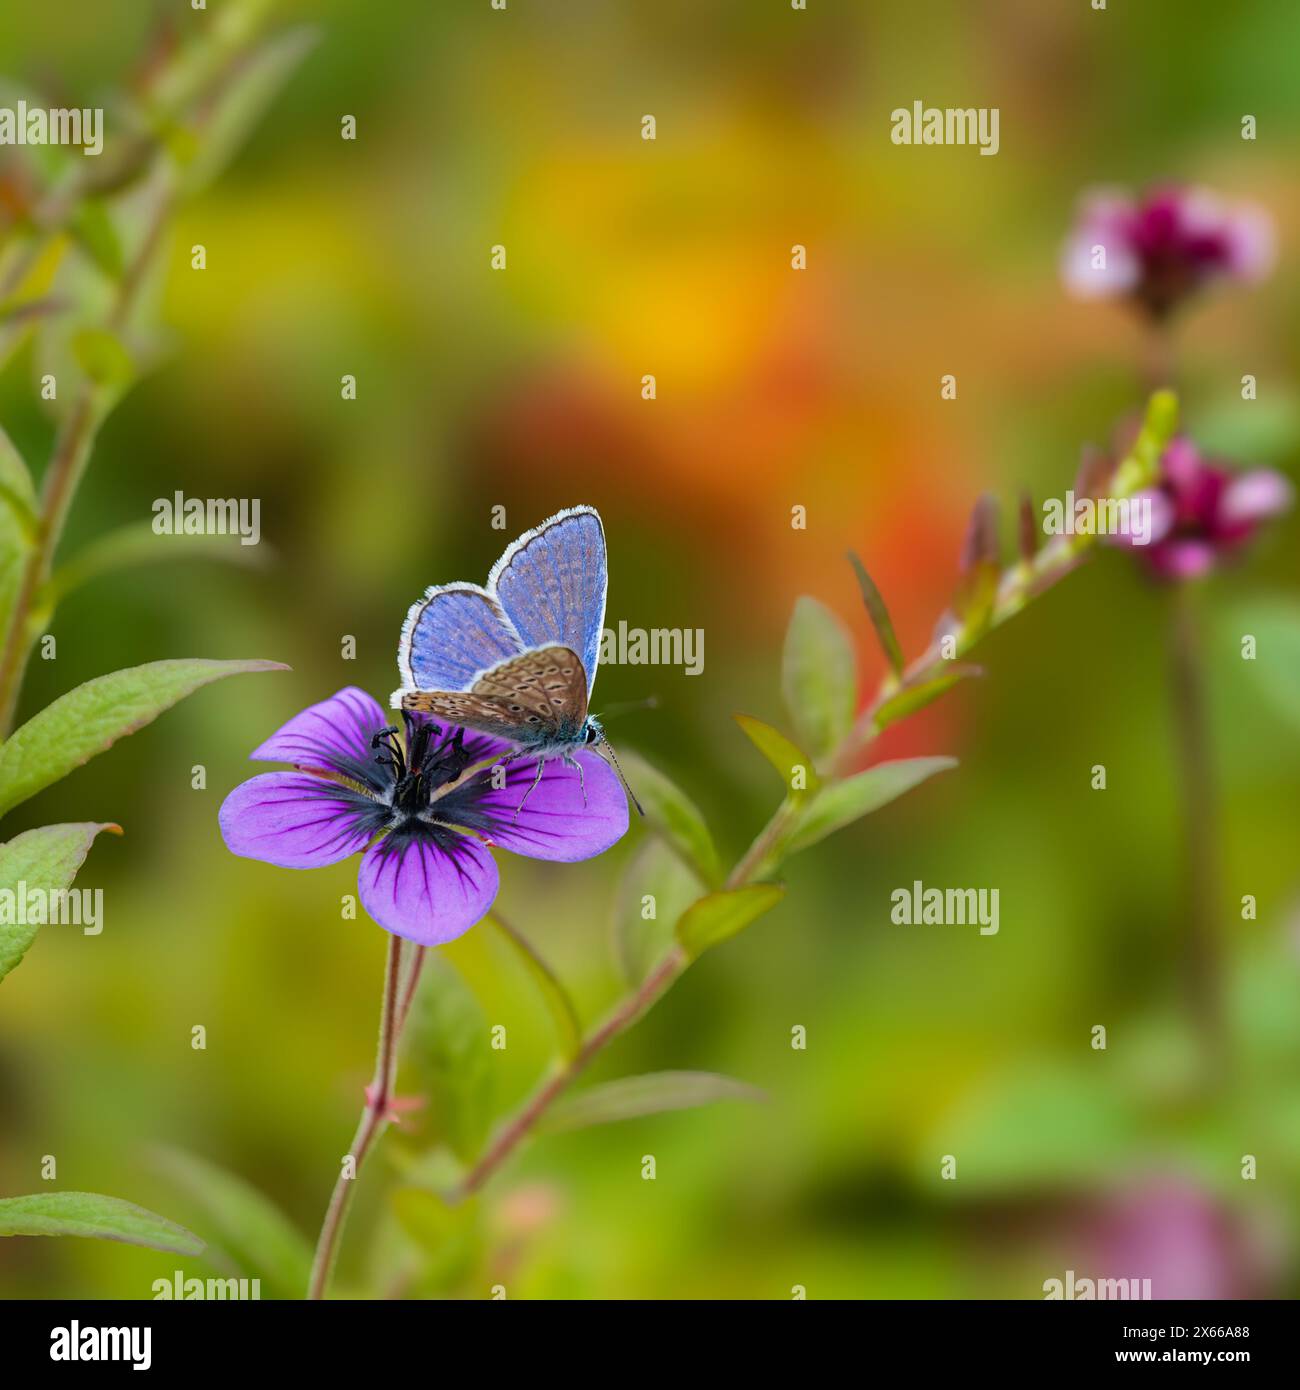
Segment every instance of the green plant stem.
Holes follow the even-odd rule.
[[[338,1245],[357,1180],[368,1152],[389,1124],[401,1029],[414,987],[402,992],[403,939],[392,934],[389,944],[380,1016],[379,1035],[373,1080],[368,1090],[358,1127],[348,1152],[352,1160],[352,1174],[341,1169],[324,1217],[316,1246],[307,1295],[308,1300],[324,1299],[337,1254]],[[420,957],[411,973],[417,975]]]
[[[660,1000],[691,962],[676,943],[641,985],[617,1007],[599,1027],[584,1040],[572,1059],[559,1068],[499,1130],[491,1145],[454,1190],[453,1199],[461,1199],[479,1190],[528,1136],[539,1119],[608,1043],[616,1038]],[[1062,535],[1004,573],[992,611],[977,628],[954,622],[955,658],[967,652],[986,632],[1011,618],[1036,597],[1078,566],[1095,540],[1091,535]],[[890,671],[840,747],[828,758],[830,780],[845,775],[851,762],[880,731],[877,717],[885,703],[909,686],[922,683],[952,666],[937,640],[899,677]],[[1117,498],[1129,496],[1150,484],[1156,474],[1159,455],[1174,428],[1177,401],[1168,393],[1151,398],[1144,425],[1129,455],[1115,468],[1110,493]],[[785,799],[729,875],[724,886],[731,891],[750,884],[777,859],[786,836],[796,825],[801,804],[793,798]]]
[[[0,658],[0,737],[7,737],[13,726],[14,715],[31,646],[36,636],[31,619],[38,593],[48,577],[58,533],[92,448],[97,422],[93,389],[86,387],[79,394],[61,432],[45,476],[35,537],[26,561]]]
[[[488,1149],[457,1186],[452,1200],[460,1200],[478,1191],[529,1135],[540,1118],[608,1043],[623,1033],[661,999],[691,963],[679,946],[674,945],[638,989],[615,1008],[608,1018],[585,1039],[573,1058],[557,1070],[500,1129]],[[798,818],[799,804],[790,798],[785,799],[726,879],[725,887],[732,891],[753,882],[763,871]],[[1039,553],[1039,564],[1025,575],[1019,569],[994,611],[990,626],[1004,621],[1027,602],[1030,592],[1055,582],[1078,563],[1077,555],[1064,556],[1065,547],[1048,547]],[[900,683],[891,673],[851,734],[829,760],[833,768],[840,768],[876,734],[875,712],[900,689]],[[918,682],[948,663],[940,656],[937,643],[906,671],[901,685]],[[1061,537],[1072,542],[1089,538]]]
[[[724,887],[729,891],[743,887],[761,874],[769,861],[775,857],[788,833],[792,833],[798,822],[803,803],[787,797],[756,837],[749,848],[727,878]]]
[[[109,404],[105,390],[88,381],[81,387],[60,433],[44,478],[34,536],[0,652],[0,740],[10,734],[37,626],[51,616],[40,609],[61,532]],[[18,290],[40,257],[49,238],[66,228],[83,198],[112,190],[131,180],[152,162],[161,169],[166,158],[154,138],[139,138],[126,143],[120,157],[103,174],[91,170],[51,193],[36,215],[37,236],[0,273],[0,304]],[[241,55],[238,43],[251,41],[262,20],[243,31],[218,32],[184,81],[164,77],[162,85],[172,82],[164,108],[177,114],[193,103],[204,111],[195,126],[200,130],[215,108],[226,83],[238,72]],[[105,326],[117,334],[128,321],[161,242],[173,201],[166,191],[156,201],[142,241],[123,275]]]
[[[34,542],[28,554],[0,659],[0,738],[10,733],[37,625],[50,617],[42,596],[51,574],[54,555],[77,489],[84,474],[99,427],[107,413],[104,389],[88,379],[79,389],[59,435],[42,487]],[[106,322],[109,331],[119,332],[129,318],[160,244],[172,203],[167,196],[158,197],[143,238],[122,279]]]
[[[1201,1041],[1207,1079],[1211,1084],[1221,1077],[1225,1058],[1226,1034],[1221,982],[1223,977],[1218,922],[1220,907],[1216,825],[1216,797],[1205,695],[1205,681],[1191,593],[1185,584],[1175,593],[1170,631],[1171,692],[1183,797],[1185,922],[1183,971],[1188,1013]]]
[[[689,959],[679,946],[674,945],[634,993],[628,996],[584,1041],[577,1053],[537,1090],[534,1094],[499,1130],[490,1146],[457,1187],[453,1199],[461,1200],[479,1190],[524,1140],[547,1109],[572,1083],[606,1045],[632,1025],[664,995],[689,964]]]

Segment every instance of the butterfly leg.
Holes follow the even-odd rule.
[[[566,766],[574,768],[579,772],[581,794],[583,799],[584,809],[587,809],[587,801],[585,789],[585,770],[582,764],[576,759],[566,754],[563,761]]]
[[[545,759],[539,757],[536,764],[536,775],[520,802],[512,819],[517,820],[527,800],[542,778],[545,765]]]

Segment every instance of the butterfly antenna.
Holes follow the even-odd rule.
[[[609,740],[602,735],[600,743],[608,752],[610,761],[639,815],[644,818],[645,814],[644,810],[631,788],[623,772]]]

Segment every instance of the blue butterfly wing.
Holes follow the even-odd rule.
[[[524,646],[495,597],[477,586],[465,583],[431,587],[409,610],[399,644],[398,662],[403,688],[446,691],[467,690],[479,674],[518,654]]]
[[[596,509],[583,506],[564,510],[519,538],[508,548],[491,572],[487,590],[498,599],[505,615],[527,649],[563,645],[579,655],[586,673],[588,695],[595,681],[604,618],[608,575],[603,527]]]

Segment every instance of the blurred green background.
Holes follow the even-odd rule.
[[[200,1154],[263,1189],[312,1240],[368,1080],[386,937],[373,924],[339,920],[356,864],[299,874],[232,858],[215,815],[256,744],[299,709],[350,683],[387,697],[402,614],[428,583],[483,578],[506,540],[566,504],[596,504],[611,546],[610,622],[705,629],[704,675],[635,665],[602,669],[595,707],[657,695],[660,708],[616,719],[610,735],[666,770],[699,802],[732,860],[770,813],[779,788],[730,718],[738,710],[780,723],[780,642],[796,596],[818,596],[858,634],[864,698],[884,671],[843,553],[856,548],[885,593],[909,654],[922,649],[954,583],[963,522],[977,493],[1063,495],[1084,442],[1102,443],[1140,400],[1141,335],[1120,306],[1071,304],[1057,282],[1058,253],[1082,188],[1180,178],[1260,201],[1278,222],[1281,263],[1262,289],[1207,298],[1179,323],[1180,386],[1189,430],[1235,459],[1295,471],[1300,126],[1300,9],[1290,3],[895,3],[664,0],[365,4],[284,3],[271,26],[311,21],[319,39],[221,180],[181,210],[166,253],[167,354],[105,427],[64,543],[63,554],[173,495],[261,498],[264,564],[251,570],[194,562],[109,577],[73,595],[56,618],[57,660],[32,662],[23,712],[104,671],[170,656],[272,657],[294,671],[213,686],[10,816],[5,834],[58,820],[118,820],[126,838],[97,843],[77,883],[105,890],[104,934],[49,927],[0,994],[0,1193],[38,1191],[43,1154],[58,1157],[58,1186],[115,1193],[205,1230],[202,1212],[158,1170],[159,1145]],[[1178,783],[1167,690],[1169,599],[1120,554],[1104,554],[983,645],[986,673],[887,738],[884,754],[956,753],[962,766],[788,864],[785,903],[701,964],[594,1069],[595,1080],[669,1067],[723,1071],[767,1090],[766,1105],[728,1104],[538,1140],[493,1182],[468,1248],[413,1291],[525,1297],[934,1297],[1039,1297],[1048,1277],[1168,1273],[1184,1293],[1295,1293],[1300,1167],[1300,897],[1297,726],[1259,692],[1238,651],[1257,605],[1296,584],[1294,513],[1199,594],[1221,794],[1223,991],[1231,1023],[1226,1083],[1204,1094],[1178,982],[1185,934]],[[70,0],[0,11],[0,72],[34,100],[102,105],[215,21],[183,1]],[[621,993],[609,942],[614,905],[642,828],[606,857],[574,867],[502,858],[502,911],[532,937],[594,1018]],[[529,981],[498,936],[478,928],[444,952],[510,1039],[490,1065],[498,1113],[527,1093],[551,1058],[552,1027]],[[0,1294],[148,1298],[152,1279],[211,1265],[104,1242],[0,1241]],[[437,1125],[427,1112],[387,1139],[364,1179],[340,1264],[340,1288],[400,1289],[414,1255],[388,1198]],[[891,145],[889,111],[914,102],[1001,108],[1001,153]],[[1001,931],[891,925],[889,893],[916,880],[1001,890]],[[46,458],[52,426],[35,395],[36,348],[28,344],[0,376],[0,419],[30,459]],[[1260,400],[1240,401],[1244,372],[1258,375]]]

